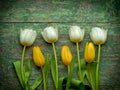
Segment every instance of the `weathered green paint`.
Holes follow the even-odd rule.
[[[57,43],[56,41],[56,46],[58,59],[59,71],[59,77],[61,77],[67,75],[67,70],[63,64],[62,63],[60,56],[60,50],[62,45],[67,45],[70,47],[75,59],[77,58],[76,53],[75,44],[74,44],[69,40],[68,31],[70,26],[73,25],[77,25],[84,29],[85,29],[85,37],[83,41],[79,44],[80,48],[81,59],[82,57],[83,59],[83,53],[85,44],[87,41],[91,41],[89,37],[89,34],[92,27],[98,26],[105,29],[108,29],[108,38],[106,43],[102,46],[101,51],[100,73],[100,90],[119,90],[120,86],[120,69],[119,71],[120,65],[119,66],[120,60],[120,26],[119,19],[120,12],[119,5],[119,1],[113,0],[59,0],[12,0],[4,1],[1,0],[0,3],[0,90],[21,90],[21,87],[18,80],[13,66],[13,62],[21,59],[22,46],[20,45],[19,38],[20,29],[31,28],[37,31],[37,38],[33,46],[27,48],[26,54],[25,55],[25,59],[30,58],[32,63],[32,68],[31,79],[30,77],[31,83],[32,83],[37,76],[40,75],[40,71],[34,64],[32,60],[32,47],[35,45],[39,45],[44,53],[44,55],[47,55],[52,56],[51,51],[52,51],[52,47],[51,45],[46,43],[43,39],[40,32],[46,27],[49,26],[53,26],[59,29],[59,39]],[[48,84],[47,88],[49,88],[49,90],[54,90],[54,87],[50,72],[49,70],[49,75]],[[76,64],[75,65],[75,69],[73,78],[77,78],[77,60],[75,60]],[[42,83],[38,88],[38,90],[42,90]],[[96,48],[97,50],[97,45]]]
[[[1,3],[0,21],[5,22],[101,22],[116,21],[116,19],[119,19],[115,17],[114,19],[113,16],[111,19],[111,15],[119,15],[119,1],[111,0],[43,0],[12,0],[6,1],[2,0]]]

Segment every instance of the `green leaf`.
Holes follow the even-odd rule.
[[[73,58],[70,64],[70,71],[68,75],[66,87],[66,89],[69,88],[71,79],[72,79],[72,77],[74,69],[74,60]]]
[[[64,76],[63,78],[60,78],[58,82],[59,86],[58,85],[58,90],[63,90],[64,85],[63,84],[64,79],[65,80]],[[65,86],[66,88],[66,84],[65,82]],[[67,81],[66,80],[66,82],[67,82]]]
[[[25,84],[27,84],[30,74],[31,70],[30,60],[27,60],[27,62],[25,70]]]
[[[86,63],[84,59],[81,59],[81,70],[82,78],[84,79],[86,74],[87,68]],[[79,72],[78,73],[80,76]]]
[[[85,72],[86,77],[90,84],[90,78],[89,71],[87,69]]]
[[[70,75],[71,78],[74,70],[74,58],[73,58],[70,64],[70,73],[71,77]]]
[[[64,77],[59,79],[59,85],[58,88],[59,90],[64,90],[66,88],[67,80],[69,81],[69,84],[72,78],[72,75],[74,70],[74,59],[73,58],[70,65],[70,73],[69,73],[68,77]],[[69,79],[69,80],[68,79]]]
[[[96,67],[97,63],[95,62],[91,62],[93,63],[90,63],[91,72],[93,81],[93,85],[95,88],[94,84],[95,86],[96,74]],[[90,74],[89,69],[87,66],[86,75],[87,78],[90,84],[91,81],[90,78]]]
[[[48,78],[48,57],[47,55],[44,67],[45,79],[47,84]]]
[[[86,63],[84,59],[81,59],[81,69],[86,69]]]
[[[22,79],[20,66],[21,62],[20,60],[13,63],[13,64],[15,68],[15,70],[17,74],[19,80],[23,88],[24,88],[24,85]]]
[[[82,84],[84,83],[79,80],[73,79],[71,79],[70,84],[69,90],[85,90],[85,86],[87,85]],[[65,90],[67,81],[68,78],[66,77],[61,77],[63,78],[59,78],[59,89],[57,90]],[[90,90],[89,88],[88,90]],[[88,87],[89,87],[89,86],[88,85]]]
[[[57,86],[56,73],[56,69],[55,60],[54,56],[52,56],[51,61],[51,70],[52,76],[55,86],[56,88]]]
[[[85,86],[84,86],[83,82],[82,82],[78,80],[72,79],[70,85],[70,89],[81,90],[85,90]]]
[[[95,83],[96,79],[96,68],[97,62],[93,62],[92,64],[91,62],[91,67],[92,75],[94,83]]]
[[[41,84],[42,80],[42,76],[39,76],[31,86],[31,90],[34,90]]]

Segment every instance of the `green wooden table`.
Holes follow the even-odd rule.
[[[75,70],[73,76],[75,78],[77,78],[77,62],[75,44],[73,44],[70,40],[68,35],[68,31],[71,25],[77,25],[84,29],[85,29],[85,36],[83,41],[79,44],[80,46],[80,50],[81,58],[83,58],[83,54],[86,41],[91,41],[89,34],[92,27],[100,27],[106,29],[108,29],[108,38],[106,43],[102,46],[101,51],[100,73],[100,90],[120,90],[120,56],[120,5],[120,1],[118,0],[0,0],[0,90],[21,90],[21,87],[16,75],[13,65],[13,61],[14,62],[21,59],[22,47],[20,44],[19,39],[19,34],[21,29],[33,29],[37,31],[37,38],[33,46],[27,48],[26,54],[25,55],[25,59],[29,58],[30,60],[31,58],[32,66],[31,64],[32,68],[31,79],[30,77],[31,83],[32,83],[35,78],[39,75],[40,75],[40,70],[34,64],[32,60],[32,49],[34,45],[39,45],[46,56],[47,54],[52,57],[51,53],[52,49],[51,45],[46,43],[43,39],[40,32],[46,27],[49,26],[57,27],[59,31],[59,40],[55,43],[57,51],[59,70],[59,77],[63,77],[63,76],[67,75],[67,73],[66,69],[62,63],[60,56],[60,50],[62,45],[67,45],[71,48],[72,52],[75,57]],[[49,90],[54,90],[54,87],[50,72],[49,70],[48,86]],[[42,84],[36,89],[38,90],[42,90]]]

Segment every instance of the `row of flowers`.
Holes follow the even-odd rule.
[[[92,28],[92,29],[90,33],[90,36],[92,40],[96,45],[101,44],[102,44],[106,41],[107,35],[107,30],[102,29],[97,27],[96,27]],[[36,31],[30,30],[31,29],[26,29],[23,31],[22,29],[20,36],[20,41],[22,45],[27,46],[31,46],[35,40],[37,35]],[[52,27],[46,27],[41,33],[43,37],[46,42],[51,43],[56,42],[58,39],[58,30]],[[73,42],[81,42],[83,40],[85,32],[86,31],[77,26],[71,26],[69,32],[70,40]]]
[[[90,85],[89,85],[92,89],[93,90],[98,90],[99,80],[99,70],[100,56],[100,52],[101,44],[104,44],[107,38],[107,30],[102,29],[97,27],[92,28],[91,32],[90,33],[91,40],[94,42],[87,42],[85,47],[84,56],[84,60],[80,58],[80,54],[79,43],[80,42],[83,40],[85,32],[86,31],[77,26],[71,26],[69,32],[69,36],[71,41],[75,43],[76,43],[76,48],[78,63],[78,77],[80,82],[79,83],[82,83],[84,86],[84,79],[86,75]],[[20,41],[23,46],[24,46],[22,56],[22,60],[14,62],[15,69],[23,89],[28,90],[33,90],[38,87],[38,86],[42,81],[43,79],[44,86],[44,90],[46,90],[47,83],[48,69],[48,56],[45,57],[42,52],[39,46],[34,46],[33,49],[33,59],[36,66],[40,67],[42,72],[42,76],[39,76],[36,80],[32,85],[29,84],[30,70],[31,72],[30,65],[30,61],[29,59],[25,68],[24,65],[24,58],[25,50],[27,46],[31,46],[34,42],[36,38],[37,34],[36,31],[27,29],[23,30],[22,30],[20,34]],[[79,90],[82,86],[80,86],[81,84],[78,86],[75,86],[76,84],[72,82],[75,82],[77,83],[77,79],[76,82],[75,79],[72,79],[72,76],[74,68],[74,60],[73,55],[69,47],[65,45],[66,46],[62,46],[61,51],[61,57],[63,64],[67,66],[68,70],[68,76],[63,78],[59,78],[57,58],[56,52],[55,43],[58,39],[58,30],[52,27],[47,27],[41,32],[42,36],[47,43],[51,43],[53,48],[54,56],[55,57],[51,57],[50,62],[51,60],[51,72],[54,83],[55,89],[58,90],[63,90],[64,88],[67,90],[69,90],[69,88],[73,88],[74,89],[77,87],[78,87]],[[97,45],[98,45],[98,58],[99,59],[95,60],[95,48],[94,44]],[[93,72],[93,70],[91,68],[93,64],[91,63],[95,63],[96,67],[95,72]],[[95,77],[93,77],[93,74],[95,74]],[[84,70],[82,69],[85,68]],[[74,86],[76,87],[71,87]],[[65,84],[64,82],[65,80]]]

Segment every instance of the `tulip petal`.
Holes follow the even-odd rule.
[[[58,39],[58,30],[53,28],[54,27],[46,27],[41,33],[43,37],[46,42],[51,43],[56,42]]]
[[[36,66],[40,67],[44,65],[45,64],[45,60],[43,55],[39,47],[38,46],[34,46],[36,47],[33,47],[33,59]]]
[[[98,45],[99,44],[104,44],[107,38],[107,30],[102,29],[97,27],[96,27],[92,28],[92,29],[90,33],[90,36],[93,42]]]
[[[27,34],[27,30],[21,30],[20,35],[20,42],[23,43],[24,41],[24,39]]]
[[[31,42],[32,32],[33,34],[32,30],[28,30],[30,31],[27,31],[27,33],[24,39],[24,41],[28,43],[29,45]]]
[[[32,45],[36,38],[36,34],[37,36],[36,31],[34,31],[31,29],[24,29],[26,30],[21,30],[20,36],[20,40],[21,44],[25,46],[29,46]]]
[[[69,32],[70,40],[73,42],[81,42],[83,40],[84,34],[84,30],[80,29],[80,27],[76,26],[71,26]]]
[[[69,65],[71,62],[72,58],[72,54],[68,46],[63,46],[61,50],[61,54],[62,60],[64,64],[65,65]]]
[[[31,37],[31,42],[29,43],[33,43],[35,40],[37,35],[36,31],[33,31]]]
[[[95,55],[95,51],[94,44],[90,42],[89,44],[87,41],[85,48],[84,57],[86,62],[90,63],[94,61]]]

